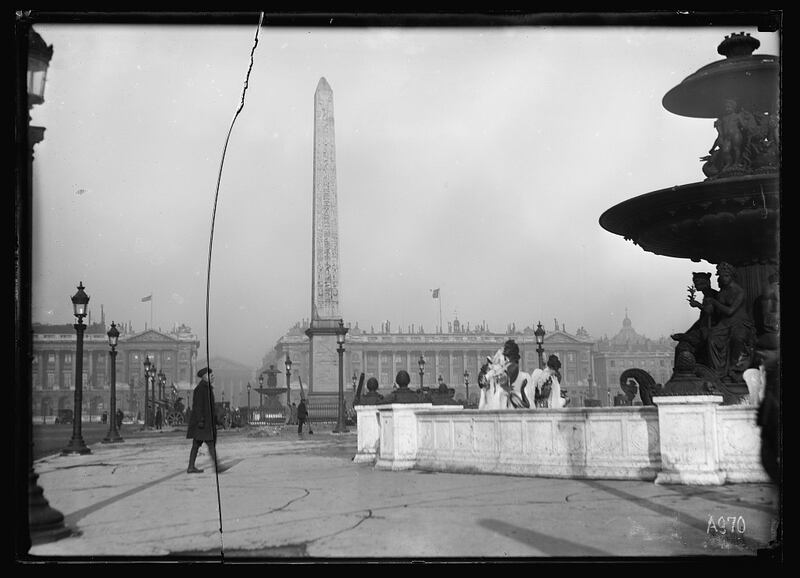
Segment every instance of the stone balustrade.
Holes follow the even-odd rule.
[[[393,470],[416,469],[431,471],[483,473],[564,478],[653,480],[657,483],[695,485],[770,481],[760,462],[760,429],[756,423],[756,409],[751,406],[721,406],[720,396],[666,396],[654,399],[656,406],[479,411],[463,409],[459,406],[434,406],[428,403],[358,406],[358,449],[354,462],[374,464],[376,468]]]

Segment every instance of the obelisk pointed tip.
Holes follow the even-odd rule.
[[[318,84],[316,91],[318,92],[322,90],[332,92],[332,90],[325,77],[321,77]]]

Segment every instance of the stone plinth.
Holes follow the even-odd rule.
[[[379,411],[380,431],[379,451],[375,467],[379,469],[401,470],[413,468],[416,462],[417,442],[417,411],[428,409],[433,406],[429,403],[423,404],[396,404],[377,406]]]
[[[336,336],[325,330],[318,330],[312,326],[306,332],[310,339],[309,348],[309,360],[310,358],[308,393],[338,393],[338,382],[339,376],[338,357]]]
[[[737,406],[721,406],[716,408],[716,424],[718,435],[719,458],[720,468],[726,472],[726,483],[767,483],[771,481],[761,462],[761,429],[757,422],[757,407],[750,405],[739,405]]]
[[[380,430],[379,429],[380,440],[378,445],[379,449],[375,467],[379,469],[404,470],[413,468],[416,464],[418,441],[418,417],[428,412],[434,406],[430,403],[411,404],[410,403],[376,406],[379,412]],[[436,411],[461,411],[461,406],[438,407]]]
[[[377,458],[381,436],[380,435],[380,413],[377,405],[356,405],[355,409],[357,416],[357,452],[353,459],[354,463],[373,463]]]
[[[717,435],[717,408],[723,401],[722,396],[690,395],[688,396],[670,396],[654,397],[653,400],[658,409],[658,417],[660,432],[661,460],[661,470],[654,481],[659,484],[722,485],[727,477],[721,468]]]

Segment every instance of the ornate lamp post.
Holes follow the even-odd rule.
[[[263,388],[264,378],[263,373],[260,374],[258,379],[259,385],[259,420],[263,412]]]
[[[545,333],[546,333],[540,321],[539,321],[536,329],[534,333],[537,346],[536,350],[538,355],[539,368],[542,369],[544,368],[543,352],[543,344]]]
[[[469,371],[465,370],[463,375],[464,377],[466,401],[467,405],[469,405]]]
[[[418,360],[419,369],[420,381],[420,391],[421,391],[423,387],[423,382],[424,372],[425,360],[424,358],[421,354]]]
[[[27,439],[29,443],[14,444],[14,452],[27,451],[28,473],[27,496],[23,484],[15,484],[15,497],[21,505],[27,497],[28,511],[23,506],[14,510],[20,512],[20,526],[26,525],[29,531],[20,535],[20,551],[26,552],[31,544],[35,545],[60,539],[69,535],[70,531],[64,524],[63,514],[50,506],[39,483],[33,464],[32,387],[29,356],[32,350],[30,321],[31,299],[31,268],[32,195],[34,146],[43,139],[45,128],[32,126],[28,115],[28,149],[25,159],[26,168],[15,173],[17,179],[15,215],[15,241],[18,248],[18,273],[15,277],[15,313],[16,319],[15,342],[14,383],[19,385],[20,408],[28,413],[28,419],[13,420],[15,436],[20,440]],[[19,106],[24,108],[26,91],[28,113],[33,105],[44,103],[45,78],[54,51],[31,26],[18,21],[20,55],[27,48],[27,75],[17,74],[16,92],[19,96]]]
[[[158,371],[159,394],[159,400],[164,400],[165,396],[166,376],[163,372],[163,370]]]
[[[290,381],[292,362],[290,358],[288,353],[287,353],[284,361],[286,372],[287,399],[287,407],[290,406],[291,400],[291,396]]]
[[[74,310],[74,314],[78,321],[74,326],[77,333],[77,342],[75,362],[75,382],[73,428],[73,435],[68,445],[61,452],[65,455],[74,453],[83,454],[92,453],[86,445],[82,437],[82,376],[83,354],[83,341],[84,333],[87,327],[82,321],[87,314],[87,309],[89,297],[85,292],[81,281],[78,287],[78,292],[71,298]]]
[[[251,385],[249,381],[247,384],[247,419],[248,425],[251,417],[250,412],[250,403]]]
[[[151,363],[147,355],[145,361],[143,362],[144,370],[144,375],[145,385],[144,389],[145,393],[144,408],[144,430],[150,425],[149,415],[150,411],[149,388],[150,371]]]
[[[109,430],[106,437],[101,441],[104,443],[115,443],[124,441],[117,430],[116,407],[116,357],[117,353],[116,348],[118,343],[119,333],[113,321],[110,329],[107,333],[110,347],[110,358],[111,374],[109,411],[110,423]]]
[[[332,433],[346,433],[349,431],[346,427],[345,420],[343,383],[344,383],[344,371],[343,360],[345,336],[348,330],[344,325],[340,318],[336,331],[336,335],[339,369],[338,414],[337,424]]]
[[[156,370],[155,363],[151,363],[149,371],[149,381],[151,389],[150,391],[151,403],[151,425],[155,425],[156,402],[155,387]]]

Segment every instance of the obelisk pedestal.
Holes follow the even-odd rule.
[[[313,208],[312,231],[312,295],[310,327],[305,331],[310,340],[309,353],[309,378],[308,391],[315,394],[326,393],[337,394],[339,378],[336,333],[341,317],[339,312],[338,289],[339,265],[338,238],[338,221],[333,93],[324,76],[319,82],[315,92],[314,103],[315,118],[314,126]]]

